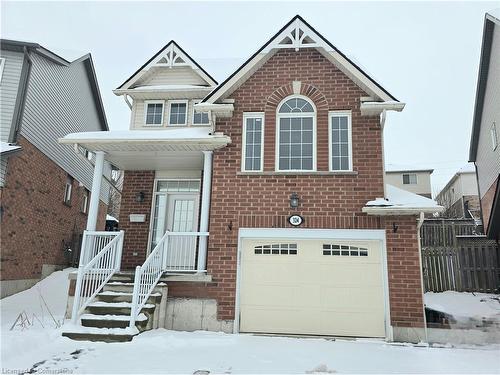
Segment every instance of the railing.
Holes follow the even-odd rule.
[[[167,231],[156,245],[142,265],[136,267],[130,321],[130,327],[135,327],[135,322],[137,317],[146,303],[156,285],[164,272],[169,271],[181,272],[192,271],[205,271],[196,269],[196,262],[197,250],[200,238],[208,236],[209,232],[171,232]]]
[[[79,316],[83,311],[93,300],[97,294],[113,275],[116,272],[120,270],[121,257],[123,245],[124,232],[103,232],[85,231],[83,236],[81,253],[73,305],[72,316],[73,323],[76,323]]]

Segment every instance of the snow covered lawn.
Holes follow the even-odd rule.
[[[500,295],[496,294],[477,293],[473,293],[449,291],[439,293],[427,292],[424,297],[426,307],[436,311],[440,311],[453,317],[458,322],[466,322],[472,320],[481,321],[485,320],[493,322],[500,322]]]
[[[63,317],[67,284],[67,270],[52,275],[28,291],[1,300],[0,305],[2,314],[1,351],[2,371],[7,372],[12,370],[29,371],[44,373],[176,373],[191,374],[199,370],[214,373],[387,373],[500,373],[500,346],[465,348],[454,348],[416,347],[409,345],[392,345],[375,341],[357,341],[255,336],[251,335],[233,335],[209,332],[179,332],[163,330],[150,331],[137,336],[132,342],[111,344],[73,341],[60,335],[60,330],[48,324],[53,319],[44,314],[44,329],[39,324],[24,330],[8,331],[19,311],[25,310],[29,314],[41,314],[38,287],[58,320]]]

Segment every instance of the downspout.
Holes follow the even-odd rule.
[[[124,100],[129,108],[130,109],[132,109],[132,103],[130,103],[130,101],[128,99],[128,95],[126,94],[123,95]]]
[[[385,157],[384,136],[384,129],[386,117],[386,111],[385,109],[381,112],[380,117],[381,134],[382,150],[382,157],[383,177],[383,197],[387,199],[386,189],[386,185],[385,180],[386,182],[385,163]]]
[[[12,119],[11,127],[9,137],[9,143],[17,143],[17,137],[21,127],[22,117],[24,109],[27,93],[28,84],[32,65],[33,63],[28,51],[27,47],[23,47],[24,58],[18,90],[16,97],[17,97],[14,109],[14,115]]]
[[[417,234],[418,244],[419,258],[420,276],[422,292],[423,313],[424,323],[424,328],[425,342],[429,343],[428,342],[428,338],[427,323],[425,311],[424,293],[425,293],[423,278],[423,269],[422,264],[423,266],[422,255],[421,238],[420,231],[425,219],[424,214],[425,213],[421,212],[420,213],[417,225]]]

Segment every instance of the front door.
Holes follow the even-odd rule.
[[[167,208],[166,229],[172,232],[196,232],[198,225],[197,221],[198,215],[198,194],[169,194],[167,200]],[[169,244],[167,254],[167,269],[174,271],[182,271],[195,269],[197,241],[197,237],[188,235],[174,235],[169,237]]]

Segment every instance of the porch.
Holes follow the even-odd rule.
[[[138,188],[128,208],[126,217],[121,215],[120,226],[123,230],[116,232],[96,231],[98,195],[92,193],[89,206],[87,227],[83,237],[78,273],[76,281],[72,312],[72,322],[78,325],[82,314],[95,309],[96,304],[102,302],[103,292],[120,275],[124,262],[124,256],[128,257],[127,265],[135,267],[128,291],[123,293],[130,296],[130,301],[125,301],[118,320],[122,329],[123,321],[127,320],[129,333],[133,334],[145,324],[137,324],[143,313],[149,318],[151,296],[159,281],[167,275],[206,274],[206,267],[213,150],[226,146],[231,140],[222,134],[211,134],[208,127],[166,130],[90,132],[69,134],[58,142],[73,145],[84,161],[93,161],[94,169],[92,191],[100,191],[106,162],[125,172],[149,171],[155,175],[149,191]],[[139,245],[133,241],[138,231],[147,233],[147,240]],[[92,158],[83,157],[91,152]],[[146,195],[150,201],[144,202]],[[132,190],[136,185],[130,184]]]

